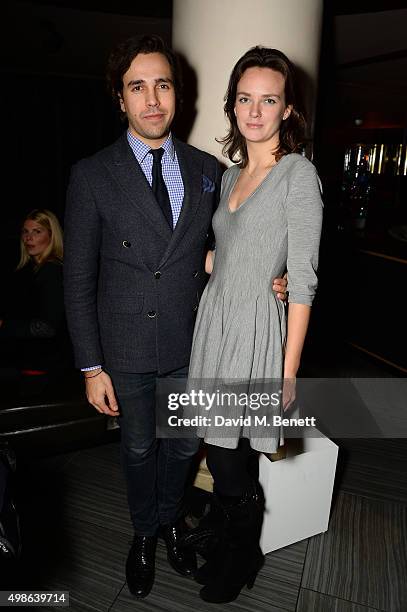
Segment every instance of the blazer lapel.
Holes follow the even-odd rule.
[[[126,134],[125,134],[117,141],[113,156],[113,164],[107,164],[111,172],[118,183],[129,199],[147,219],[151,222],[158,233],[168,241],[172,238],[172,232],[161,210],[152,193],[151,188],[130,147],[127,140]]]
[[[179,243],[195,216],[200,204],[202,193],[202,161],[200,157],[195,154],[194,150],[189,149],[181,142],[174,138],[173,140],[179,164],[184,186],[184,199],[180,215],[168,246],[160,263],[160,267],[164,264],[178,243]]]

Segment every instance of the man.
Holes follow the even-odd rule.
[[[129,507],[135,534],[126,565],[126,577],[130,591],[135,597],[144,598],[153,587],[156,534],[160,530],[166,544],[169,562],[176,571],[192,577],[197,566],[194,554],[179,548],[179,541],[185,527],[179,514],[186,480],[192,459],[200,442],[194,439],[155,440],[155,387],[157,376],[183,377],[187,374],[195,315],[206,280],[204,265],[213,214],[218,201],[221,172],[216,158],[172,138],[170,130],[180,96],[180,75],[175,56],[157,36],[147,36],[140,40],[130,39],[118,47],[109,60],[108,78],[113,96],[128,119],[128,131],[114,144],[74,166],[69,186],[65,226],[65,287],[67,316],[78,367],[84,371],[88,401],[100,412],[112,416],[120,415],[122,460],[127,482]]]

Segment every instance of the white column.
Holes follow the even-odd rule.
[[[241,55],[251,47],[258,44],[282,50],[305,74],[307,85],[305,95],[309,121],[309,134],[312,135],[313,115],[316,95],[322,15],[322,0],[174,0],[173,17],[173,48],[183,54],[196,73],[198,89],[197,116],[189,139],[190,143],[217,156],[221,161],[226,161],[221,155],[221,146],[215,141],[215,137],[224,137],[226,125],[223,112],[223,100],[232,68]]]

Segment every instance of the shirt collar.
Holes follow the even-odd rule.
[[[141,164],[144,162],[145,158],[150,151],[151,147],[132,135],[130,131],[127,131],[127,139],[130,146],[139,164]],[[171,134],[169,134],[165,142],[160,146],[165,150],[164,156],[168,155],[173,162],[175,158],[175,150]]]

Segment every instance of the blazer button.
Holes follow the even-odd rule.
[[[154,311],[149,311],[147,314],[148,317],[151,318],[155,318],[156,316],[156,312]]]
[[[156,271],[154,274],[154,276],[157,280],[158,279],[161,277],[161,273],[160,271]]]
[[[193,277],[195,278],[198,277],[199,273],[198,271],[194,271],[193,273]]]
[[[132,247],[131,246],[131,243],[129,241],[125,240],[122,243],[123,247],[128,248]]]
[[[196,312],[198,309],[198,305],[195,305],[193,308],[193,312]]]

